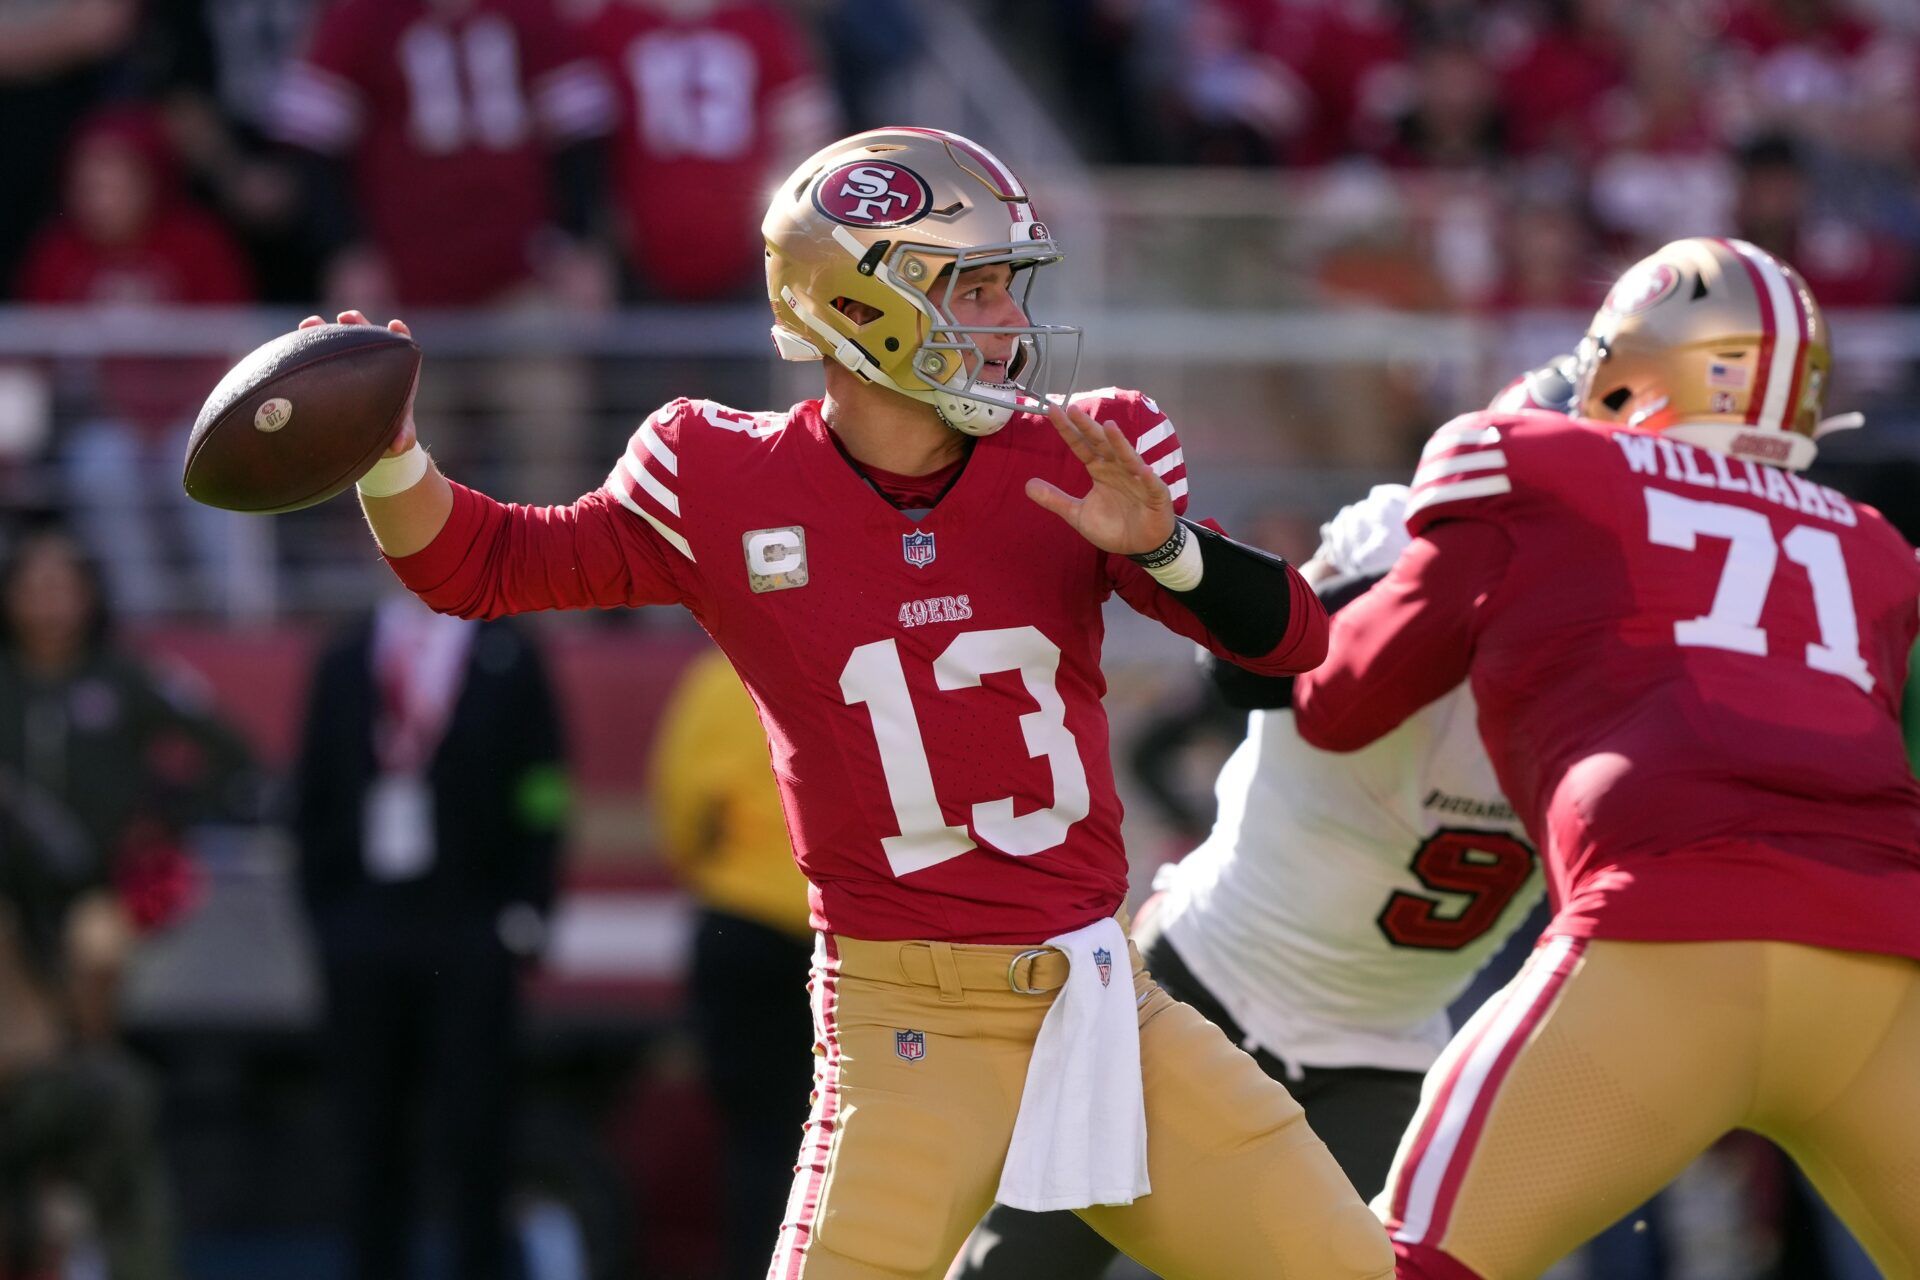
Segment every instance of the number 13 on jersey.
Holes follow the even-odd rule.
[[[894,875],[903,876],[954,858],[976,847],[974,837],[1012,856],[1031,856],[1061,845],[1072,825],[1090,813],[1090,791],[1076,741],[1065,723],[1065,708],[1055,685],[1060,650],[1033,626],[961,632],[933,662],[935,684],[943,691],[977,687],[988,673],[1016,671],[1037,708],[1018,717],[1029,755],[1048,760],[1054,797],[1051,807],[1016,815],[1012,796],[974,803],[966,825],[946,824],[937,796],[931,767],[896,640],[888,639],[856,647],[840,673],[840,689],[848,705],[867,705],[899,834],[881,840]]]

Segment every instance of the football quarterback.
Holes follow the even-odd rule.
[[[436,608],[473,617],[544,608],[685,604],[727,653],[759,708],[797,859],[811,886],[816,1090],[770,1275],[778,1280],[938,1279],[993,1199],[1078,1211],[1102,1234],[1162,1274],[1208,1280],[1253,1276],[1386,1277],[1393,1262],[1384,1234],[1287,1094],[1212,1025],[1153,985],[1116,920],[1127,885],[1099,670],[1103,602],[1110,594],[1250,671],[1278,675],[1308,669],[1324,655],[1325,610],[1291,566],[1186,520],[1186,462],[1169,415],[1140,391],[1112,388],[1067,396],[1075,331],[1031,319],[1031,284],[1061,256],[1025,185],[994,155],[969,139],[928,129],[890,127],[843,140],[809,158],[775,190],[763,226],[774,341],[781,358],[822,363],[825,395],[779,411],[741,411],[706,400],[676,399],[642,422],[600,488],[563,508],[513,507],[446,480],[423,454],[410,423],[360,490],[373,533],[399,577]]]

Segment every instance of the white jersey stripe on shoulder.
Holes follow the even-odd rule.
[[[1471,471],[1488,470],[1505,467],[1507,462],[1505,453],[1498,448],[1453,454],[1423,462],[1416,471],[1412,484],[1415,488],[1445,477]]]
[[[1772,307],[1774,336],[1773,361],[1769,373],[1765,397],[1757,424],[1764,429],[1785,429],[1790,408],[1788,402],[1795,380],[1801,344],[1797,307],[1791,284],[1773,256],[1741,240],[1728,240],[1728,244],[1755,268]]]
[[[645,446],[649,454],[660,461],[663,468],[670,474],[677,475],[678,466],[676,455],[659,437],[651,417],[642,426],[638,434],[640,442]]]
[[[1134,447],[1137,454],[1144,458],[1152,450],[1174,436],[1174,427],[1170,420],[1163,420],[1155,426],[1142,433],[1135,442]]]
[[[1421,456],[1423,460],[1434,454],[1465,446],[1476,446],[1496,444],[1501,440],[1499,429],[1493,425],[1475,428],[1443,428],[1435,433],[1424,447]]]
[[[1170,483],[1168,487],[1171,498],[1178,499],[1186,495],[1189,490],[1188,481],[1184,476]]]
[[[1164,455],[1155,460],[1150,464],[1150,468],[1155,475],[1163,476],[1168,472],[1182,465],[1184,460],[1183,450],[1176,449],[1169,453]]]
[[[1421,510],[1446,502],[1478,497],[1485,497],[1511,492],[1511,481],[1504,475],[1492,475],[1451,482],[1416,491],[1408,505],[1406,514],[1409,519]]]
[[[617,482],[608,486],[622,505],[648,522],[668,543],[674,547],[690,561],[696,559],[686,539],[644,508]]]
[[[1425,1243],[1433,1227],[1441,1184],[1456,1157],[1471,1159],[1472,1151],[1458,1151],[1463,1132],[1495,1065],[1518,1033],[1530,1033],[1563,984],[1562,965],[1579,940],[1566,935],[1552,938],[1534,958],[1534,967],[1510,988],[1494,1021],[1459,1068],[1443,1113],[1415,1170],[1401,1226],[1393,1235],[1396,1240],[1409,1244]]]
[[[678,517],[680,512],[677,496],[647,470],[644,465],[630,452],[622,458],[622,466],[638,485],[657,501],[668,513]]]

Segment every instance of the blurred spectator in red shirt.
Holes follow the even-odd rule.
[[[1721,75],[1730,137],[1741,138],[1777,129],[1824,141],[1840,141],[1862,101],[1867,82],[1861,71],[1877,42],[1877,30],[1834,0],[1737,0],[1717,41],[1731,54]]]
[[[1502,94],[1511,127],[1511,140],[1517,153],[1571,149],[1591,142],[1603,107],[1627,78],[1626,0],[1554,0],[1546,6],[1548,19],[1515,56],[1502,75]]]
[[[311,173],[316,228],[335,248],[325,273],[328,310],[349,306],[383,317],[400,308],[484,307],[544,325],[605,311],[615,299],[614,263],[592,237],[602,205],[603,136],[612,124],[613,103],[605,78],[550,0],[340,0],[322,11],[306,54],[287,72],[276,113],[282,135],[316,154]],[[493,429],[459,433],[448,459],[460,472],[526,501],[553,502],[576,497],[586,482],[589,370],[572,356],[532,350],[507,359],[499,352],[429,366],[416,402],[422,416],[478,415]]]
[[[243,519],[189,502],[176,481],[187,432],[206,390],[223,373],[224,361],[116,356],[102,358],[81,383],[94,391],[83,417],[56,445],[67,498],[80,529],[106,564],[115,600],[130,612],[197,608],[264,609],[269,589],[264,531]],[[43,228],[24,261],[18,293],[23,302],[108,308],[243,304],[252,300],[252,280],[239,249],[220,224],[184,196],[173,151],[152,108],[129,106],[103,110],[79,126],[68,159],[61,213]],[[190,571],[178,576],[166,551],[177,524]]]
[[[288,70],[279,92],[276,126],[284,138],[333,161],[316,174],[317,214],[337,251],[328,270],[329,299],[369,311],[492,303],[545,283],[574,307],[606,303],[604,279],[595,286],[586,242],[594,205],[595,140],[610,124],[610,104],[603,80],[547,0],[341,0],[322,11],[305,55]]]
[[[1422,46],[1415,57],[1411,96],[1377,153],[1394,167],[1455,170],[1496,169],[1507,155],[1507,123],[1487,57],[1468,31],[1461,29],[1436,35]]]
[[[1733,171],[1704,87],[1712,82],[1713,61],[1699,35],[1667,13],[1653,9],[1642,14],[1628,49],[1628,79],[1601,100],[1590,119],[1592,201],[1600,224],[1613,238],[1623,261],[1677,237],[1724,232],[1729,224],[1734,182]]]
[[[0,284],[12,283],[26,245],[57,198],[57,176],[69,129],[100,97],[108,71],[129,43],[140,8],[137,0],[0,0],[0,174],[5,175],[6,195],[0,199]]]
[[[838,134],[837,114],[809,38],[782,9],[767,0],[610,0],[587,29],[588,44],[619,91],[620,108],[613,163],[617,201],[628,258],[647,294],[678,301],[702,301],[761,289],[764,276],[759,228],[769,186],[806,155]]]
[[[1865,224],[1820,209],[1813,203],[1807,167],[1799,144],[1782,133],[1759,137],[1739,152],[1740,176],[1735,216],[1737,234],[1795,265],[1815,296],[1826,309],[1898,305],[1912,297],[1915,282],[1913,254],[1899,242]]]
[[[1400,5],[1381,0],[1343,0],[1339,3],[1304,3],[1300,0],[1236,0],[1253,26],[1253,14],[1264,9],[1267,17],[1257,30],[1257,48],[1292,70],[1305,93],[1302,124],[1290,156],[1292,163],[1311,165],[1329,162],[1354,151],[1364,139],[1380,140],[1384,128],[1404,111],[1414,92],[1405,17]]]
[[[104,110],[80,124],[71,150],[64,187],[65,210],[42,229],[22,266],[19,294],[23,301],[53,304],[154,305],[174,303],[238,304],[251,299],[251,280],[246,266],[225,228],[181,194],[175,159],[157,116],[149,107],[133,106]]]

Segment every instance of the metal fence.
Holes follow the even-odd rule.
[[[112,311],[0,308],[0,506],[13,513],[60,512],[78,524],[103,560],[118,609],[133,616],[202,615],[249,621],[338,612],[363,605],[381,585],[357,511],[349,499],[285,517],[234,516],[193,506],[178,486],[186,435],[203,395],[238,355],[298,322],[293,312],[244,310]],[[1587,317],[1562,311],[1475,318],[1348,308],[1202,306],[1171,296],[1065,315],[1087,329],[1082,386],[1130,385],[1152,393],[1179,425],[1200,509],[1235,524],[1295,525],[1293,553],[1315,524],[1369,482],[1404,475],[1423,437],[1448,416],[1481,404],[1512,375],[1574,345]],[[427,313],[409,318],[428,355],[419,408],[423,435],[450,473],[509,500],[563,501],[601,482],[637,420],[674,395],[692,394],[757,408],[818,394],[819,370],[773,360],[762,307],[636,309],[597,319]],[[1837,447],[1844,457],[1920,456],[1915,370],[1920,368],[1920,312],[1843,314],[1834,318],[1839,364],[1833,404],[1869,410],[1870,429]]]

